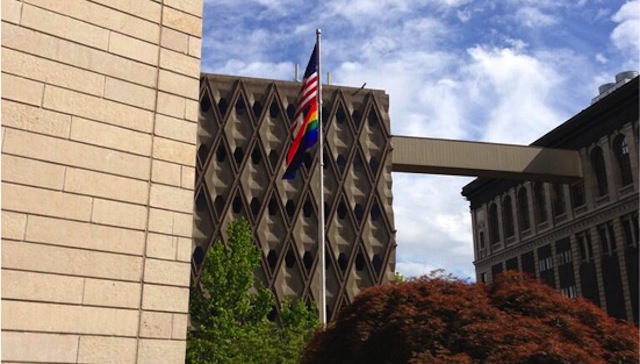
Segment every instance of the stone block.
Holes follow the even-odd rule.
[[[154,182],[176,186],[181,186],[181,166],[177,164],[170,163],[157,160],[152,160],[152,181]],[[156,116],[160,118],[160,115]]]
[[[160,311],[180,313],[188,313],[189,292],[189,288],[183,287],[177,287],[149,284],[145,283],[143,286],[143,295],[142,308],[146,310]]]
[[[80,336],[79,341],[79,345],[77,363],[99,363],[122,364],[132,364],[136,363],[137,340],[133,338],[94,336]]]
[[[84,221],[88,221],[91,214],[92,199],[89,197],[25,186],[11,184],[9,183],[2,183],[2,208],[11,211],[51,216]]]
[[[153,232],[161,233],[180,236],[190,238],[192,237],[193,221],[193,214],[187,214],[152,208],[151,207],[149,217],[149,230]]]
[[[94,145],[145,156],[150,156],[151,152],[151,135],[111,125],[80,118],[73,116],[71,126],[70,139]]]
[[[190,275],[191,265],[188,263],[153,259],[147,258],[145,262],[144,273],[144,281],[147,283],[151,283],[164,284],[176,286],[189,287],[190,281]]]
[[[161,160],[191,166],[195,164],[195,160],[196,146],[193,144],[189,144],[163,138],[156,137],[153,144],[152,157]]]
[[[164,48],[162,48],[160,52],[160,64],[161,68],[182,74],[191,77],[199,78],[200,69],[200,59]]]
[[[126,36],[112,31],[109,43],[109,52],[128,58],[134,59],[151,65],[158,65],[158,45],[149,43],[135,38]]]
[[[151,187],[150,206],[188,213],[193,213],[193,191],[164,185],[154,184]]]
[[[2,156],[2,180],[8,182],[20,183],[20,184],[46,188],[61,190],[63,186],[65,174],[65,167],[63,166],[38,161],[4,154]]]
[[[146,180],[149,178],[150,161],[147,157],[135,156],[130,154],[75,142],[31,133],[18,130],[9,129],[5,133],[3,145],[3,152],[51,162],[110,173],[118,175]]]
[[[78,335],[73,335],[51,334],[24,332],[20,332],[2,331],[2,362],[16,361],[23,362],[75,363],[78,350]]]
[[[34,80],[42,81],[47,84],[55,85],[98,96],[102,96],[104,90],[105,76],[96,73],[24,53],[6,48],[2,49],[2,71]]]
[[[2,269],[2,276],[3,280],[2,289],[2,299],[8,299],[65,303],[78,304],[82,303],[84,278],[50,274],[18,271]]]
[[[148,183],[144,181],[86,170],[68,167],[64,183],[64,191],[91,196],[102,197],[127,202],[142,204],[146,204],[148,197]]]
[[[191,144],[196,144],[197,123],[195,123],[158,114],[156,117],[155,130],[155,135],[162,136],[171,139],[177,140]]]
[[[169,313],[142,311],[141,316],[140,336],[146,338],[166,338],[170,339],[172,336],[172,324],[173,314]]]
[[[5,126],[43,134],[66,138],[69,136],[71,124],[71,116],[39,108],[6,100],[2,100],[2,124]]]
[[[157,111],[158,113],[167,115],[179,118],[183,118],[185,113],[185,98],[161,92],[158,93]]]
[[[15,0],[6,0],[1,2],[1,10],[2,20],[8,22],[18,24],[20,21],[20,17],[22,2]]]
[[[188,53],[189,49],[189,36],[185,34],[166,27],[162,27],[161,42],[161,46],[165,48],[173,50],[177,52],[184,53]]]
[[[106,50],[109,43],[109,30],[92,25],[78,20],[36,7],[25,4],[22,10],[21,25],[32,29],[93,47]]]
[[[53,0],[29,0],[29,2],[40,7],[45,8],[58,13],[109,29],[154,43],[158,43],[159,33],[159,28],[157,24],[132,16],[123,12],[90,2],[82,0],[67,0],[63,1]]]
[[[107,77],[105,89],[105,98],[125,104],[149,110],[154,110],[155,106],[156,94],[155,90],[150,88],[127,82]]]
[[[92,222],[109,225],[142,230],[145,229],[147,220],[147,210],[145,206],[136,205],[120,202],[99,199],[95,199],[91,219]]]
[[[3,330],[17,330],[47,332],[79,334],[109,335],[120,336],[135,336],[137,332],[138,320],[138,310],[131,310],[95,307],[76,306],[18,301],[2,301],[2,320]],[[48,320],[42,320],[44,316]]]
[[[144,232],[89,223],[58,219],[40,216],[30,216],[26,228],[26,239],[31,242],[35,242],[102,251],[138,255],[142,255],[145,237]]]
[[[167,7],[164,7],[162,21],[162,25],[196,37],[201,37],[202,31],[202,18],[197,17],[175,9]]]
[[[83,299],[82,303],[89,305],[113,307],[126,308],[138,308],[140,304],[141,284],[137,283],[124,282],[96,279],[91,279],[87,278],[85,284]]]
[[[44,88],[44,84],[23,78],[11,75],[3,72],[1,77],[2,83],[2,98],[16,101],[36,106],[40,106],[42,103]]]
[[[199,79],[185,76],[180,74],[161,69],[159,75],[158,89],[167,92],[188,98],[189,99],[198,100],[199,84]]]
[[[141,258],[139,257],[108,253],[37,244],[8,241],[2,241],[2,268],[40,272],[66,274],[75,276],[99,278],[123,280],[136,282],[140,280],[142,268]]]
[[[138,356],[138,364],[165,364],[182,363],[185,361],[186,345],[186,341],[161,340],[147,339],[140,340]]]
[[[23,240],[25,235],[27,219],[27,215],[26,214],[10,212],[8,211],[2,210],[1,217],[1,230],[2,238],[5,239]]]
[[[100,121],[130,129],[145,132],[152,132],[153,113],[139,108],[121,104],[121,103],[87,95],[55,87],[47,87],[44,97],[44,107],[54,110],[79,116],[85,118]]]

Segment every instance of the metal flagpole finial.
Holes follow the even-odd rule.
[[[321,28],[317,28],[316,30],[316,34],[319,35],[322,33]]]

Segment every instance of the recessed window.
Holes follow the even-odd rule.
[[[356,257],[355,265],[357,271],[361,271],[363,270],[365,265],[365,261],[364,257],[362,253],[358,253]]]
[[[620,178],[621,186],[625,186],[629,185],[633,183],[631,164],[629,151],[629,147],[625,138],[623,135],[618,135],[614,141],[614,153],[617,161],[619,174]]]
[[[336,120],[338,124],[344,124],[346,117],[345,113],[342,107],[339,107],[336,113]]]
[[[513,216],[512,201],[510,196],[506,196],[503,201],[502,207],[503,219],[505,237],[508,238],[514,236],[514,225]]]
[[[289,104],[287,107],[286,112],[290,122],[293,122],[293,117],[294,119],[296,109],[294,105],[293,104]]]
[[[259,212],[260,208],[260,202],[258,198],[255,197],[251,199],[250,208],[254,216],[257,216]]]
[[[288,200],[285,206],[285,209],[289,217],[293,217],[295,210],[296,207],[294,202],[292,201],[294,200]]]
[[[253,150],[252,154],[251,155],[252,164],[257,165],[261,163],[262,159],[262,155],[258,146],[259,145],[256,145]]]
[[[379,254],[374,254],[374,255],[372,259],[372,265],[376,273],[379,274],[382,268],[382,260]]]
[[[226,98],[221,98],[218,103],[218,108],[221,116],[223,117],[225,116],[229,105],[228,104],[228,100],[227,102]]]
[[[373,206],[370,213],[372,221],[377,221],[380,217],[380,212],[381,214],[380,208],[377,201],[374,201]]]
[[[379,165],[378,159],[374,156],[372,156],[369,162],[369,165],[372,172],[375,175],[377,172]]]
[[[277,118],[278,117],[280,112],[278,111],[280,110],[277,104],[277,101],[273,100],[271,104],[269,110],[270,117],[275,118]]]
[[[237,214],[241,212],[243,207],[241,198],[239,197],[241,196],[236,196],[233,201],[232,206],[233,212]]]
[[[305,251],[305,253],[303,257],[303,263],[305,267],[305,268],[308,272],[311,268],[313,263],[313,254],[309,251]]]
[[[571,199],[573,208],[577,208],[586,204],[586,200],[584,184],[582,181],[571,186]]]
[[[340,253],[338,259],[338,264],[340,268],[343,272],[346,270],[348,262],[347,257],[345,253]]]
[[[378,123],[378,117],[376,113],[372,108],[368,116],[368,123],[370,127],[375,127]]]
[[[313,207],[310,201],[308,200],[304,202],[303,209],[303,213],[304,217],[311,217],[313,212]]]
[[[343,219],[345,218],[347,213],[347,209],[345,203],[342,201],[341,201],[338,206],[337,213],[338,213],[338,217],[339,219]]]
[[[553,188],[553,210],[554,216],[558,216],[564,214],[566,211],[565,198],[564,189],[564,185],[555,183],[557,184],[552,184]]]
[[[354,213],[359,224],[360,222],[361,224],[364,214],[364,210],[361,204],[359,203],[355,204]]]
[[[520,225],[522,231],[530,229],[529,206],[527,191],[524,187],[521,187],[518,192],[517,200],[518,208],[518,216]]]
[[[199,266],[200,265],[201,265],[204,259],[204,250],[200,247],[196,247],[192,255],[192,258],[195,264]]]
[[[600,147],[596,147],[591,151],[590,158],[592,167],[595,174],[597,185],[598,193],[599,198],[608,194],[608,189],[606,173],[605,164],[602,150]]]
[[[542,182],[535,182],[534,185],[534,192],[535,210],[537,223],[542,223],[547,221],[546,199],[544,185]]]
[[[489,208],[489,232],[491,243],[494,244],[498,243],[500,241],[498,216],[497,207],[496,203],[492,203]]]
[[[244,157],[244,152],[242,147],[236,147],[235,151],[234,152],[234,158],[237,164],[241,164],[242,161]]]
[[[288,250],[286,255],[285,258],[285,263],[287,268],[293,268],[293,267],[295,264],[295,256],[292,250]]]
[[[211,106],[211,103],[207,93],[200,101],[200,107],[201,111],[206,112],[207,112],[210,110]]]
[[[226,150],[222,144],[217,148],[216,153],[216,160],[219,162],[224,162],[224,161],[226,158],[227,154]]]
[[[272,149],[269,153],[269,160],[272,166],[275,168],[278,161],[278,153],[276,150]]]
[[[336,159],[336,162],[341,173],[342,171],[343,173],[346,164],[346,160],[345,157],[341,154],[339,154]]]
[[[255,101],[252,108],[255,116],[258,118],[260,117],[262,110],[262,105],[259,101]]]
[[[268,207],[268,211],[269,215],[273,216],[276,214],[278,206],[277,207],[277,203],[274,197],[272,196],[269,202]]]
[[[244,114],[246,111],[246,106],[244,100],[241,98],[239,98],[236,103],[235,108],[237,116],[238,115],[244,115]]]
[[[218,215],[221,215],[225,204],[225,200],[223,196],[217,196],[214,201],[214,208]]]
[[[362,116],[359,110],[355,109],[352,114],[352,118],[357,128],[360,124],[362,117]]]
[[[277,258],[277,254],[275,250],[271,249],[268,254],[267,256],[267,260],[269,267],[273,269],[276,266],[278,257]]]
[[[202,164],[203,163],[206,161],[209,153],[209,148],[206,144],[202,144],[198,149],[198,156]]]
[[[206,198],[204,192],[201,191],[198,195],[196,199],[196,203],[195,205],[197,210],[200,211],[204,211],[206,208]]]

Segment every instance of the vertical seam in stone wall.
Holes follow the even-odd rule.
[[[164,13],[164,0],[160,2],[161,9],[158,24],[157,56],[155,90],[155,96],[153,112],[153,118],[151,132],[151,138],[150,165],[148,179],[148,190],[146,206],[146,224],[144,234],[144,239],[142,255],[142,263],[140,282],[140,295],[138,311],[138,326],[136,336],[136,348],[135,352],[136,362],[138,361],[139,352],[140,347],[142,318],[143,309],[142,307],[143,303],[144,285],[145,267],[147,256],[146,252],[149,234],[150,206],[153,168],[153,151],[155,139],[155,127],[157,119],[157,110],[159,94],[160,57],[161,53],[162,33],[162,28]]]

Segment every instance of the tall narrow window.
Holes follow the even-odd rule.
[[[595,147],[592,151],[590,157],[593,170],[596,178],[598,190],[598,196],[602,197],[608,194],[608,189],[606,172],[604,159],[602,149],[599,147]]]
[[[497,209],[497,205],[495,203],[491,203],[489,210],[489,230],[490,240],[492,244],[496,244],[500,241],[499,230],[498,226],[499,226]]]
[[[560,184],[553,184],[553,212],[554,216],[558,216],[564,214],[566,211],[565,200],[564,189],[564,185]]]
[[[542,223],[547,221],[546,199],[544,185],[542,182],[536,182],[534,185],[534,190],[535,210],[537,223]]]
[[[522,231],[526,230],[530,228],[529,207],[527,192],[527,190],[522,186],[518,192],[517,200],[518,210],[518,216],[520,225]]]
[[[513,216],[512,201],[510,196],[506,196],[503,201],[502,206],[503,219],[504,229],[504,234],[505,238],[508,238],[514,236],[514,225]]]
[[[633,183],[631,164],[629,152],[629,147],[624,136],[619,134],[614,141],[614,152],[617,162],[620,176],[621,186],[625,186],[629,185]]]
[[[582,181],[571,186],[571,199],[573,208],[576,208],[585,205],[586,201],[585,194],[584,184]]]

